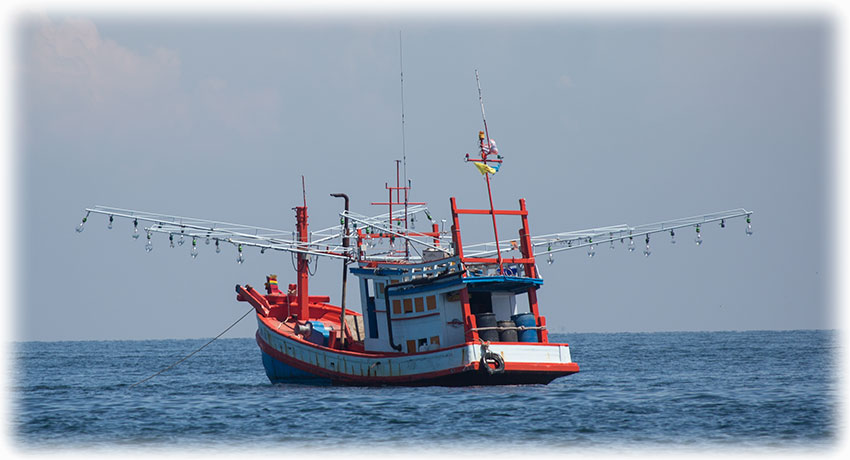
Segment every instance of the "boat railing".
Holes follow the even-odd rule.
[[[462,271],[462,265],[459,257],[452,257],[443,259],[415,264],[377,264],[377,270],[390,271],[394,271],[401,276],[399,280],[403,282],[424,278],[434,277],[445,274],[458,272]]]
[[[466,264],[467,276],[476,277],[481,277],[504,276],[518,278],[534,278],[526,275],[525,264],[519,263],[512,264],[503,264],[502,273],[499,272],[499,266],[496,264]]]

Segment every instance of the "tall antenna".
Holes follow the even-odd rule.
[[[482,92],[480,84],[479,76],[477,68],[475,70],[476,81],[477,85],[479,94],[479,98],[481,109],[483,122],[485,130],[485,134],[487,141],[487,148],[490,149],[490,141],[489,134],[487,126],[485,113]]]
[[[402,136],[403,158],[404,193],[404,203],[405,211],[404,216],[405,228],[405,232],[407,232],[408,222],[408,191],[410,187],[406,172],[406,150],[404,112],[403,70],[403,59],[402,34],[399,30],[400,71],[401,103],[401,120]],[[409,258],[409,241],[405,238],[405,257]]]
[[[403,63],[402,40],[402,34],[399,30],[399,40],[400,60],[401,104],[401,120],[402,136],[403,158],[403,165],[404,183],[407,184],[406,165],[406,152],[405,131],[404,108],[403,72]]]

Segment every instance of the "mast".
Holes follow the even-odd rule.
[[[372,202],[371,205],[388,205],[389,219],[388,217],[390,231],[393,232],[393,222],[397,220],[404,220],[404,231],[399,230],[399,234],[408,235],[407,210],[408,205],[424,205],[424,202],[408,202],[408,191],[411,185],[401,186],[401,160],[395,160],[396,164],[396,186],[390,186],[385,182],[385,187],[388,191],[388,202]],[[404,217],[393,217],[393,205],[403,205],[405,210]],[[409,259],[409,242],[407,238],[404,238],[405,242],[405,259]],[[401,191],[404,190],[404,201],[402,201]],[[392,196],[395,191],[395,198]]]
[[[486,165],[488,161],[488,156],[490,152],[491,146],[484,108],[483,98],[479,78],[478,71],[476,68],[475,72],[484,127],[484,133],[479,133],[479,138],[481,154],[481,161]],[[485,177],[488,191],[488,195],[493,226],[496,246],[499,274],[503,274],[503,264],[499,241],[497,226],[489,176],[486,172]],[[486,135],[486,151],[484,143]]]
[[[304,253],[298,253],[297,276],[297,288],[298,318],[304,321],[309,320],[309,290],[308,286],[309,278],[309,261],[308,254]],[[307,222],[306,189],[303,175],[302,177],[302,184],[303,206],[299,206],[295,207],[296,215],[297,239],[299,242],[308,243]]]

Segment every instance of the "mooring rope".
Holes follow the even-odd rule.
[[[255,311],[253,307],[237,320],[215,337],[205,344],[196,350],[182,358],[176,362],[154,374],[136,383],[127,388],[132,388],[153,378],[171,369],[186,360],[206,347],[219,338],[252,312]]]

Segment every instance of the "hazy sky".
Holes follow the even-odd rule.
[[[104,216],[92,216],[83,234],[73,232],[87,206],[99,204],[287,229],[294,228],[293,207],[301,200],[300,175],[306,176],[311,229],[334,225],[342,203],[328,193],[349,193],[353,210],[365,214],[384,212],[367,204],[384,199],[401,149],[398,31],[403,32],[407,161],[413,200],[427,201],[435,218],[449,218],[449,196],[456,196],[461,207],[486,207],[486,189],[478,172],[461,158],[474,151],[481,120],[473,69],[479,68],[491,135],[507,159],[493,181],[496,207],[516,207],[518,198],[527,198],[533,235],[623,223],[634,225],[739,207],[753,210],[754,236],[745,237],[743,220],[704,228],[701,248],[683,231],[674,247],[665,236],[654,237],[652,256],[599,246],[593,260],[582,250],[558,254],[555,264],[538,263],[546,282],[539,293],[542,312],[555,332],[835,328],[831,290],[834,267],[829,237],[832,184],[833,25],[828,17],[569,16],[414,19],[414,15],[348,19],[314,16],[90,16],[50,14],[26,17],[17,26],[18,195],[24,241],[17,251],[16,340],[190,338],[215,336],[250,307],[235,301],[235,283],[261,286],[267,273],[278,273],[282,285],[295,277],[288,255],[246,251],[246,264],[236,265],[236,250],[202,245],[195,261],[189,256],[190,244],[170,250],[164,236],[155,234],[152,254],[130,238],[132,225],[121,220],[109,231]],[[321,260],[311,291],[339,300],[340,261]],[[462,220],[465,243],[488,240],[486,221]],[[247,318],[227,336],[254,336],[255,322]],[[515,234],[519,221],[500,222],[503,233]],[[356,284],[350,283],[349,306],[357,308]]]

